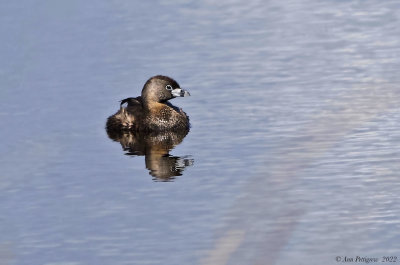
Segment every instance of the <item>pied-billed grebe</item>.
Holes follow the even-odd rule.
[[[175,80],[166,76],[158,75],[149,79],[145,84],[139,97],[133,98],[127,98],[122,100],[120,106],[120,110],[115,114],[108,118],[106,126],[107,130],[119,130],[142,131],[164,131],[175,130],[173,131],[190,130],[189,117],[181,109],[174,106],[167,101],[173,98],[178,97],[190,96],[189,92],[181,88]],[[127,107],[122,106],[127,102]]]

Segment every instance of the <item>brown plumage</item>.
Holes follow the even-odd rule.
[[[128,98],[121,101],[120,108],[118,112],[108,118],[106,127],[108,131],[116,130],[145,131],[188,131],[190,127],[189,118],[181,109],[172,105],[168,100],[177,97],[182,97],[191,95],[186,90],[182,89],[176,81],[166,76],[157,75],[151,78],[146,82],[142,90],[141,96],[134,98]],[[122,106],[127,103],[126,107]]]

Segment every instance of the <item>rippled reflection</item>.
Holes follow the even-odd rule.
[[[116,131],[107,131],[109,138],[120,143],[126,155],[137,156],[145,156],[145,167],[149,170],[149,174],[153,176],[155,181],[172,181],[177,176],[181,176],[185,168],[192,165],[194,161],[190,156],[173,156],[169,154],[169,151],[182,142],[188,131],[180,132],[169,132],[147,133],[146,134],[126,131],[114,132]]]

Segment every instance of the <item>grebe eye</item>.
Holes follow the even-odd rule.
[[[170,85],[166,85],[166,87],[165,88],[169,91],[173,90],[172,86]]]

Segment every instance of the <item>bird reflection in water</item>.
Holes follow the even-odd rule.
[[[194,161],[190,156],[184,156],[182,157],[169,155],[169,152],[176,146],[181,143],[185,136],[187,135],[188,131],[180,132],[170,132],[172,131],[162,132],[143,133],[128,131],[115,131],[109,130],[107,131],[109,138],[120,143],[126,155],[135,156],[145,156],[145,167],[149,170],[149,174],[153,176],[153,181],[173,181],[176,176],[181,176],[186,167],[193,165]]]

